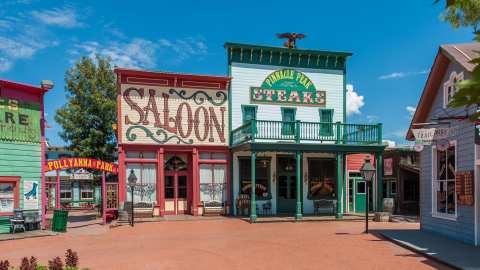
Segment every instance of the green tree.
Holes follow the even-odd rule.
[[[84,56],[76,62],[65,74],[65,78],[67,97],[68,102],[61,108],[57,110],[54,120],[64,128],[59,134],[69,145],[68,147],[78,156],[94,158],[109,161],[114,161],[116,149],[116,140],[114,126],[117,118],[116,113],[116,78],[109,60],[98,55],[93,59]]]
[[[446,0],[446,8],[442,14],[442,18],[456,28],[463,27],[472,27],[476,42],[480,42],[480,0]],[[449,106],[455,108],[472,107],[477,108],[480,103],[480,56],[470,62],[476,65],[472,73],[472,79],[462,81],[457,84],[458,91],[454,94],[453,99]],[[473,121],[480,119],[480,111],[477,110],[474,114],[470,116],[470,120]],[[441,2],[441,0],[436,0],[436,3]]]

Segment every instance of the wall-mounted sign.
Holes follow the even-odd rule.
[[[8,140],[30,142],[40,142],[41,138],[40,119],[40,105],[37,103],[27,102],[20,100],[3,97],[0,97],[0,140]]]
[[[27,180],[23,182],[24,187],[23,190],[23,209],[28,210],[35,210],[39,208],[39,202],[38,181],[35,181]]]
[[[321,91],[316,89],[312,81],[303,73],[292,69],[281,69],[274,72],[267,76],[260,87],[250,87],[250,99],[251,103],[275,104],[279,104],[303,106],[315,106],[324,107],[326,104],[326,91]]]
[[[458,126],[454,126],[456,127],[442,128],[428,128],[416,129],[412,129],[412,132],[415,138],[415,143],[418,145],[430,145],[435,142],[438,142],[442,140],[445,140],[452,137],[456,135],[459,128]]]
[[[123,84],[122,89],[121,116],[121,134],[123,143],[134,144],[196,144],[227,145],[228,131],[227,92],[220,90],[209,90],[166,88],[151,86],[140,86]]]
[[[384,159],[384,174],[385,176],[389,176],[393,175],[393,159],[391,158],[388,158]]]
[[[113,163],[108,162],[89,158],[65,158],[63,159],[55,160],[51,160],[47,161],[44,169],[45,171],[62,170],[78,168],[91,169],[108,172],[108,173],[117,174],[118,172],[118,165]]]
[[[455,173],[456,192],[458,197],[458,201],[460,205],[464,205],[473,206],[475,201],[474,196],[474,172],[472,171],[459,171]]]

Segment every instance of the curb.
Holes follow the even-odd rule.
[[[459,267],[439,258],[421,251],[403,242],[390,237],[380,232],[373,232],[371,233],[377,236],[377,237],[385,239],[397,245],[416,253],[423,256],[436,262],[444,265],[451,268],[459,270],[463,269]]]

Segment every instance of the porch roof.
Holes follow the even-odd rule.
[[[230,147],[233,152],[243,151],[266,152],[294,152],[298,151],[305,152],[330,152],[353,153],[383,153],[387,145],[373,144],[369,145],[363,144],[325,144],[303,143],[274,142],[273,142],[248,142],[241,144]]]

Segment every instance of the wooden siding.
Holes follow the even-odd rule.
[[[421,167],[420,178],[420,215],[421,229],[423,230],[436,232],[467,243],[474,244],[474,217],[474,206],[461,206],[457,204],[457,216],[456,220],[451,220],[432,216],[433,209],[432,202],[432,146],[425,146],[420,155],[420,163]],[[459,126],[458,134],[449,140],[456,140],[456,157],[457,171],[474,170],[474,125],[467,121],[457,121],[453,120],[452,126]],[[465,115],[464,109],[443,109],[443,85],[453,71],[460,72],[464,69],[453,61],[449,66],[440,85],[427,121],[428,122],[435,117],[450,115]],[[465,79],[469,78],[470,74],[464,71]]]
[[[274,71],[286,67],[277,66],[257,65],[237,63],[232,63],[231,68],[231,74],[232,79],[231,86],[231,99],[232,105],[231,109],[232,123],[232,130],[242,125],[242,113],[241,104],[246,105],[250,104],[250,87],[255,86],[260,86],[266,77]],[[343,71],[339,70],[322,70],[298,68],[295,69],[308,76],[318,90],[326,91],[326,104],[325,108],[334,109],[333,122],[343,121]],[[273,120],[282,121],[281,107],[294,107],[286,105],[276,105],[258,104],[257,119],[262,120]],[[319,109],[324,107],[318,107],[296,106],[296,120],[311,122],[320,122]]]
[[[20,208],[23,208],[23,196],[24,192],[23,187],[24,180],[38,180],[38,209],[41,210],[41,198],[40,194],[42,194],[41,185],[41,144],[17,143],[0,141],[0,176],[20,176],[21,178],[19,188],[19,204]],[[4,226],[0,226],[0,233],[8,232],[8,227]],[[9,217],[0,217],[3,221]]]

